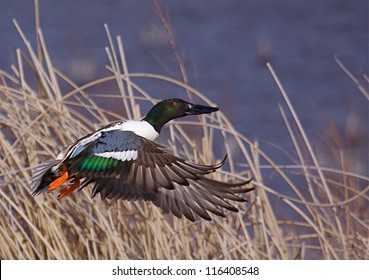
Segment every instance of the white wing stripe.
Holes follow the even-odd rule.
[[[138,152],[135,150],[133,150],[133,153],[132,160],[136,160],[138,155]]]
[[[122,160],[124,153],[119,153],[117,157],[118,160]]]
[[[127,152],[125,152],[121,154],[120,160],[124,161],[127,160]]]
[[[129,159],[130,161],[132,157],[131,156],[131,151],[129,151],[131,150],[127,151],[127,162]]]
[[[111,158],[116,159],[121,161],[125,161],[136,160],[138,155],[137,151],[135,150],[129,150],[125,151],[113,152],[109,152],[97,153],[93,155],[106,158]]]

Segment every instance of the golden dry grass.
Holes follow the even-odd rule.
[[[37,47],[31,45],[16,22],[14,22],[25,44],[25,50],[17,50],[17,64],[12,66],[10,74],[0,69],[0,212],[0,259],[301,259],[312,258],[335,259],[369,259],[368,176],[346,169],[348,160],[341,151],[335,151],[342,155],[336,168],[322,166],[317,155],[317,149],[309,139],[285,91],[271,65],[268,66],[287,104],[288,112],[280,108],[298,156],[290,166],[279,166],[260,149],[258,143],[250,140],[236,130],[222,112],[190,121],[186,119],[169,123],[168,145],[176,153],[193,161],[207,163],[216,161],[214,153],[214,141],[221,141],[228,153],[229,167],[214,175],[223,180],[244,179],[251,177],[256,190],[246,196],[250,203],[238,204],[240,213],[229,213],[226,219],[215,219],[211,222],[203,221],[191,222],[166,215],[149,203],[118,201],[103,201],[98,198],[91,199],[89,189],[78,192],[58,202],[54,194],[31,197],[29,191],[31,169],[39,163],[56,156],[62,148],[67,146],[82,136],[106,124],[112,119],[141,118],[140,104],[157,101],[140,87],[139,81],[146,78],[179,87],[186,91],[189,99],[212,105],[211,101],[187,84],[185,70],[181,68],[184,82],[167,77],[148,73],[130,73],[127,66],[122,41],[118,35],[116,44],[106,26],[110,46],[107,50],[111,75],[79,86],[54,67],[40,28],[37,29]],[[115,96],[105,95],[121,103],[123,115],[105,110],[96,104],[88,91],[111,82],[116,82],[120,94]],[[263,168],[268,168],[279,178],[276,182],[263,178]],[[188,126],[197,126],[199,131],[195,140],[187,131]],[[281,182],[289,188],[291,196],[287,196],[279,192]],[[369,93],[359,81],[354,80],[364,95]],[[71,90],[62,93],[61,84],[68,84]],[[232,151],[239,153],[242,160],[236,160]],[[282,216],[282,209],[289,209]],[[183,66],[177,53],[178,63]]]

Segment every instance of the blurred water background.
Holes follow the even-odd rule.
[[[336,54],[354,74],[361,68],[368,74],[368,1],[161,1],[169,17],[180,52],[183,56],[191,85],[199,90],[221,107],[222,111],[229,117],[238,130],[252,140],[258,140],[261,147],[279,164],[289,163],[284,151],[291,151],[292,145],[277,104],[285,104],[265,64],[271,62],[283,84],[310,137],[322,147],[320,154],[328,153],[337,131],[345,137],[344,145],[359,164],[351,168],[360,173],[368,173],[368,103],[345,73],[340,69],[334,59]],[[150,1],[41,1],[40,6],[42,28],[54,65],[80,85],[109,74],[105,67],[108,62],[104,48],[108,43],[103,24],[107,22],[113,35],[121,35],[125,46],[130,72],[156,73],[180,78],[175,57],[163,33],[163,28]],[[16,63],[15,48],[24,46],[12,22],[15,17],[35,47],[34,3],[30,0],[0,0],[0,68],[10,69],[9,64]],[[186,97],[185,93],[148,80],[139,80],[139,85],[156,98],[179,96]],[[119,112],[115,102],[107,98],[99,101],[105,107]],[[95,89],[95,93],[116,93],[117,87]]]

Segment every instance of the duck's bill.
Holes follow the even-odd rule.
[[[216,107],[212,107],[195,104],[189,103],[187,105],[186,111],[185,111],[187,115],[193,115],[206,114],[218,111],[220,109]]]

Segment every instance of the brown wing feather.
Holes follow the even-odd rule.
[[[223,166],[225,159],[218,164],[214,165],[201,165],[185,161],[165,151],[163,147],[151,141],[141,138],[145,145],[142,147],[137,147],[137,159],[129,161],[119,162],[113,170],[101,172],[89,172],[85,174],[78,169],[78,166],[72,166],[78,174],[88,178],[89,182],[94,184],[92,195],[100,194],[102,199],[106,198],[110,199],[114,198],[118,199],[133,200],[142,199],[148,201],[152,201],[154,205],[163,209],[166,214],[170,212],[178,218],[185,217],[192,221],[199,217],[207,220],[211,220],[209,213],[224,217],[223,208],[235,212],[239,211],[228,201],[236,201],[241,202],[246,200],[239,195],[254,189],[244,187],[249,181],[233,184],[221,182],[206,178],[205,175],[210,173]]]

